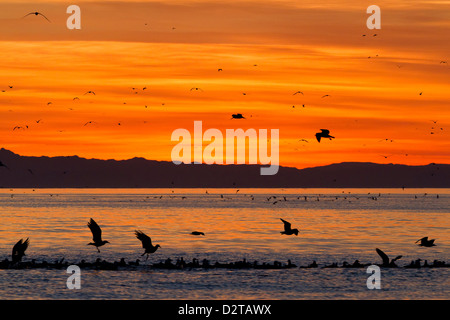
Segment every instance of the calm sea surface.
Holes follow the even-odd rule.
[[[449,281],[450,268],[392,269],[381,268],[381,290],[369,290],[366,285],[367,277],[366,268],[350,269],[346,268],[326,269],[319,268],[337,261],[340,267],[343,262],[382,263],[374,248],[380,248],[392,258],[402,254],[397,264],[402,267],[419,258],[430,263],[434,260],[450,262],[450,189],[239,189],[83,189],[0,189],[0,260],[11,259],[12,246],[21,238],[30,238],[30,244],[23,261],[53,261],[63,258],[71,264],[77,264],[83,259],[91,263],[98,258],[113,262],[124,258],[127,262],[141,259],[141,267],[133,270],[81,270],[81,290],[70,290],[65,286],[68,275],[65,269],[12,269],[0,270],[0,299],[290,299],[450,299]],[[285,263],[289,260],[298,266],[307,266],[315,260],[320,267],[312,269],[296,268],[276,270],[244,269],[193,269],[175,270],[153,269],[148,266],[170,258],[174,261],[182,257],[187,263],[195,259],[226,263],[244,260],[272,263],[276,260]],[[86,224],[90,218],[94,218],[103,230],[103,238],[111,242],[97,250],[92,246],[86,246],[93,238]],[[133,234],[137,228],[152,238],[153,243],[162,247],[145,262],[141,243]],[[280,235],[283,225],[280,218],[290,221],[301,233],[297,236]],[[415,241],[425,236],[435,239],[437,246],[429,248],[416,246]],[[191,231],[202,231],[206,236],[191,236]]]

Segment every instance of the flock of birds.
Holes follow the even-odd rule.
[[[21,263],[29,244],[29,237],[26,240],[22,239],[15,244],[12,251],[12,264],[7,261],[3,261],[0,265],[10,267],[17,266]],[[87,225],[92,233],[93,241],[87,244],[95,247],[99,253],[102,246],[110,242],[102,239],[102,231],[98,224],[91,218]],[[151,238],[143,232],[139,230],[135,230],[135,235],[137,239],[141,241],[144,252],[141,256],[147,255],[146,260],[148,259],[149,255],[154,253],[161,247],[159,244],[153,245]],[[396,267],[395,262],[403,256],[401,256],[391,259],[381,250],[376,247],[376,251],[382,260],[381,266],[386,267]],[[299,230],[292,227],[291,223],[281,218],[280,218],[284,225],[284,230],[280,232],[283,235],[291,236],[292,235],[298,236]],[[322,129],[315,134],[316,140],[320,143],[322,139],[334,139],[335,137],[330,134],[330,129]],[[418,246],[429,247],[435,246],[434,239],[428,239],[428,237],[424,237],[416,241],[416,243],[420,242]],[[22,17],[35,16],[41,16],[49,22],[51,22],[45,15],[39,12],[31,12]],[[245,261],[231,265],[236,266],[242,266],[247,267],[252,265],[256,268],[256,263],[250,264]],[[246,119],[242,113],[232,114],[231,119]],[[12,130],[23,130],[28,129],[28,125],[23,126],[15,126]],[[351,266],[356,267],[363,266],[356,260],[354,264],[350,265],[345,262],[343,266]],[[195,236],[205,236],[204,232],[194,231],[191,234]],[[435,261],[433,266],[449,266],[444,263],[439,261]],[[189,90],[203,92],[204,90],[198,87],[193,87]],[[420,258],[417,265],[417,261],[413,261],[410,266],[420,266]],[[188,265],[181,260],[177,261],[176,266],[183,265]],[[84,95],[97,95],[91,90],[84,93]],[[303,91],[296,91],[292,95],[304,95]],[[163,264],[167,267],[172,265],[169,259]],[[191,266],[199,266],[198,262],[195,258]],[[97,123],[94,121],[87,121],[84,126]],[[279,263],[274,263],[272,267],[282,267],[283,265]],[[431,134],[435,134],[437,128],[433,125]],[[315,261],[307,267],[318,267]],[[291,267],[295,266],[289,260],[286,267]],[[0,167],[10,168],[0,161]],[[321,98],[325,98],[330,97],[329,93],[321,96]],[[336,263],[325,267],[337,267]],[[383,139],[386,141],[394,142],[392,139]],[[216,71],[223,72],[222,67]],[[209,265],[205,260],[203,266]],[[308,142],[305,138],[299,141]],[[119,264],[123,266],[123,258]],[[76,96],[73,100],[80,100]],[[136,88],[131,88],[137,93]],[[47,102],[48,106],[53,102]],[[441,126],[438,130],[444,130]],[[440,63],[447,63],[445,60]],[[373,34],[374,38],[378,34]],[[147,90],[145,86],[142,90]],[[437,121],[432,121],[436,125]],[[302,108],[306,107],[303,103]],[[8,87],[12,89],[13,85]],[[423,91],[418,94],[422,95]],[[35,121],[38,123],[42,120]],[[243,95],[247,95],[244,91]],[[102,262],[98,260],[97,263]]]
[[[326,138],[331,140],[335,138],[334,136],[330,135],[330,129],[320,129],[321,132],[315,133],[316,140],[320,143],[323,138]],[[21,18],[25,18],[31,16],[40,16],[45,19],[49,22],[51,22],[43,13],[37,11],[33,12],[30,12]],[[432,126],[430,134],[436,134],[440,131],[444,130],[443,127]],[[241,113],[232,114],[231,119],[248,119]],[[12,130],[25,130],[30,127],[27,125],[16,125]],[[189,91],[194,91],[203,92],[204,90],[198,87],[192,87]],[[293,95],[300,95],[304,96],[304,92],[299,90],[295,92],[294,91]],[[94,121],[86,121],[83,126],[91,125],[97,123]],[[96,95],[95,91],[88,91],[83,95],[89,94]],[[330,97],[330,94],[325,94],[320,97],[325,98]],[[310,142],[306,139],[300,139],[299,142]],[[447,64],[447,61],[441,60],[439,64]],[[393,155],[381,155],[386,159]],[[217,71],[219,72],[223,72],[223,68],[218,68]],[[132,88],[135,94],[137,94],[137,88]],[[376,37],[379,35],[375,33],[370,36]],[[143,86],[142,90],[146,90],[148,88]],[[80,100],[76,96],[73,100]],[[362,37],[365,37],[369,35],[363,34]],[[116,124],[121,126],[121,121]],[[52,102],[47,102],[48,105],[52,104]],[[254,67],[258,66],[257,64],[253,64]],[[419,95],[423,95],[423,92],[420,92]],[[248,95],[244,91],[243,95]],[[435,125],[438,121],[433,121]],[[305,104],[301,105],[304,109]],[[295,109],[295,105],[291,107]],[[14,86],[9,86],[10,89]],[[393,141],[391,138],[390,140],[392,143]],[[38,120],[37,123],[42,120]],[[59,131],[63,133],[63,130]]]
[[[182,269],[186,267],[197,268],[249,268],[272,269],[291,268],[298,267],[289,260],[286,265],[275,260],[273,264],[267,263],[260,264],[256,261],[250,263],[245,260],[236,262],[211,264],[208,260],[204,259],[201,265],[197,259],[193,259],[192,263],[186,263],[181,257],[174,265],[170,258],[162,262],[151,265],[150,267],[172,269]],[[12,262],[7,259],[0,262],[0,269],[19,268],[60,268],[68,266],[68,262],[63,263],[64,258],[52,264],[46,262],[38,263],[33,259],[32,261],[23,263],[22,260],[28,247],[30,242],[29,238],[25,239],[21,239],[13,246],[12,253]],[[105,260],[98,259],[93,263],[88,263],[83,259],[78,266],[107,270],[116,270],[120,267],[133,266],[139,266],[140,260],[138,259],[134,262],[130,262],[127,264],[123,258],[118,262],[110,263]],[[100,254],[99,248],[111,242],[107,240],[103,240],[101,227],[91,218],[87,224],[92,234],[92,239],[94,241],[87,244],[95,247]],[[139,230],[135,230],[135,235],[137,239],[141,241],[142,247],[144,251],[141,256],[147,255],[145,261],[147,261],[150,254],[154,253],[161,247],[159,244],[153,245],[151,238],[146,234]],[[378,266],[392,268],[397,267],[395,262],[403,257],[400,255],[392,259],[380,249],[376,247],[376,251],[381,258],[383,262]],[[424,265],[420,264],[421,259],[417,259],[404,267],[409,268],[432,267],[450,267],[450,265],[442,261],[436,260],[430,265],[426,259]],[[283,223],[284,229],[280,234],[289,236],[293,235],[297,236],[300,232],[297,228],[293,228],[290,222],[280,218]],[[424,237],[415,241],[420,246],[427,247],[431,247],[435,246],[435,239],[428,239],[428,237]],[[362,264],[357,259],[352,265],[344,261],[342,267],[354,268],[365,267],[372,264]],[[317,262],[313,260],[313,263],[306,266],[302,266],[299,268],[318,268]],[[193,231],[190,235],[199,236],[205,236],[205,232]],[[335,268],[339,267],[337,263],[323,266],[323,268]]]

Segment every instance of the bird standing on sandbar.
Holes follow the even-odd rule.
[[[142,242],[142,246],[145,250],[145,252],[140,256],[147,254],[146,260],[148,259],[149,255],[150,254],[156,252],[157,249],[161,247],[158,243],[154,247],[152,244],[151,238],[141,231],[139,230],[135,230],[136,237]]]
[[[435,239],[432,239],[428,240],[428,237],[424,237],[420,239],[415,242],[416,243],[420,241],[419,247],[420,246],[428,247],[437,246],[434,243]]]
[[[281,218],[280,219],[284,224],[284,231],[283,231],[279,233],[289,235],[296,234],[294,235],[298,236],[299,230],[297,229],[292,229],[291,227],[291,223]]]
[[[317,140],[320,144],[321,138],[329,138],[330,140],[336,137],[332,136],[329,133],[331,132],[327,129],[319,129],[322,131],[315,134]]]
[[[102,240],[102,231],[98,224],[91,218],[87,225],[91,231],[93,236],[93,241],[95,242],[89,243],[88,244],[88,245],[92,245],[96,247],[99,253],[100,253],[99,247],[104,245],[110,241]]]
[[[25,252],[28,247],[29,243],[29,238],[27,238],[24,242],[23,239],[20,239],[14,246],[12,252],[12,261],[15,262],[19,262],[21,261],[23,256],[25,256]]]

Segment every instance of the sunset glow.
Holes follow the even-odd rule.
[[[431,163],[450,163],[450,55],[450,3],[446,1],[378,1],[382,11],[382,29],[368,31],[366,24],[368,3],[357,1],[322,1],[320,6],[313,1],[235,1],[227,3],[206,0],[175,2],[78,2],[82,13],[82,30],[66,29],[66,7],[72,3],[60,1],[41,1],[32,5],[25,2],[1,2],[0,19],[0,91],[0,119],[1,147],[26,156],[55,156],[76,155],[87,158],[126,159],[137,156],[149,159],[171,161],[171,152],[176,142],[171,141],[171,133],[178,128],[193,130],[194,120],[203,121],[203,129],[280,129],[280,165],[300,168],[349,161],[421,165]],[[322,128],[328,128],[336,139],[317,142],[313,135]],[[51,23],[38,16],[21,17],[35,9],[46,14]],[[231,120],[232,113],[242,113],[246,120]]]

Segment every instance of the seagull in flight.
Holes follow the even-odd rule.
[[[420,246],[428,247],[437,246],[434,243],[435,239],[432,239],[428,240],[428,237],[424,237],[420,239],[415,242],[416,243],[420,241],[419,247]]]
[[[44,17],[47,21],[51,22],[46,16],[39,12],[31,12],[29,13],[23,17],[21,18],[24,18],[30,15],[34,15],[33,14],[37,16],[40,15]]]
[[[89,94],[97,95],[94,93],[96,92],[90,91],[86,91],[88,92],[84,93],[84,95]]]
[[[98,224],[91,218],[87,225],[91,231],[93,236],[93,241],[95,242],[89,243],[88,244],[88,245],[92,245],[96,247],[99,253],[100,253],[100,250],[97,248],[104,245],[109,242],[105,240],[102,240],[102,235],[101,237],[102,231]]]
[[[145,252],[140,256],[147,254],[147,256],[146,261],[148,258],[149,254],[156,252],[157,249],[161,247],[158,243],[154,247],[153,245],[150,237],[146,235],[146,234],[139,230],[135,230],[136,237],[142,242],[142,246],[145,250]]]
[[[295,92],[293,95],[300,94],[304,95],[304,93],[300,91]]]
[[[298,236],[299,230],[297,229],[292,229],[291,227],[291,223],[281,218],[280,219],[284,224],[284,231],[283,231],[279,233],[289,235],[296,234],[294,235]]]
[[[322,98],[329,97],[331,95],[325,94],[327,95],[323,95]]]
[[[193,235],[204,235],[202,236],[206,235],[202,232],[196,231],[194,231],[190,234]]]
[[[204,91],[200,88],[194,87],[190,89],[190,91],[194,90],[199,91]]]
[[[20,239],[14,246],[12,252],[12,261],[15,262],[19,262],[21,261],[23,256],[25,256],[25,252],[28,247],[29,243],[29,238],[27,238],[24,242],[23,239]]]
[[[85,125],[96,123],[93,121],[89,121],[85,123],[84,126],[87,126]]]
[[[315,134],[317,140],[320,144],[321,138],[329,138],[330,140],[336,137],[332,136],[329,133],[331,132],[327,129],[321,129],[320,128],[321,132]]]
[[[246,119],[242,114],[238,113],[239,114],[232,114],[232,119]]]

